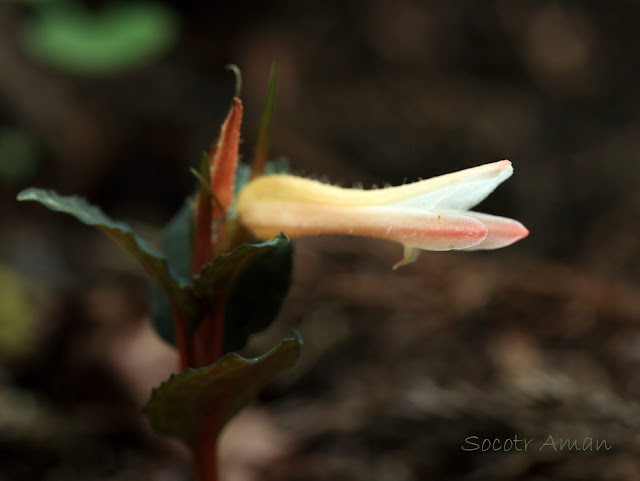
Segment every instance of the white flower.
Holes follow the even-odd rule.
[[[513,169],[509,160],[497,162],[400,186],[371,190],[347,189],[304,178],[288,175],[268,175],[254,179],[241,190],[236,207],[237,219],[258,238],[267,239],[283,231],[291,238],[323,234],[340,234],[372,237],[390,240],[402,244],[405,249],[404,257],[393,268],[415,261],[421,250],[495,249],[507,246],[527,236],[529,232],[521,223],[512,219],[469,211],[473,207],[487,197],[498,185],[511,176]]]

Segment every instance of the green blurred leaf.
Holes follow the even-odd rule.
[[[0,353],[9,357],[22,355],[26,353],[33,347],[38,325],[38,320],[33,300],[30,294],[28,282],[16,271],[7,266],[0,264]]]
[[[19,193],[17,197],[19,201],[29,200],[38,202],[52,210],[69,214],[85,224],[99,228],[135,256],[147,272],[156,279],[181,316],[187,326],[195,324],[199,318],[199,306],[190,287],[181,283],[171,274],[166,258],[161,254],[145,240],[137,235],[131,227],[124,223],[115,221],[110,218],[99,208],[90,204],[85,200],[76,196],[62,196],[53,191],[35,188],[29,188]]]
[[[299,357],[302,341],[296,332],[262,357],[251,359],[246,359],[234,353],[227,354],[214,364],[200,369],[189,369],[173,375],[153,391],[150,399],[144,408],[144,412],[153,427],[158,433],[175,437],[194,447],[204,428],[218,433],[229,419],[254,399],[260,389],[264,386],[278,373],[292,366]]]
[[[172,275],[182,283],[186,284],[190,283],[191,272],[190,274],[191,264],[190,259],[192,246],[193,234],[193,199],[189,197],[184,201],[182,206],[166,226],[163,235],[161,244],[162,250],[167,259]]]
[[[23,181],[35,173],[38,163],[38,150],[35,138],[27,132],[23,130],[11,128],[0,129],[0,180],[12,183],[17,183]]]
[[[181,283],[190,284],[190,265],[193,231],[193,202],[191,198],[187,198],[181,207],[164,229],[161,247],[168,263],[171,275]],[[154,326],[159,335],[167,342],[176,346],[175,328],[171,306],[163,290],[157,282],[151,281],[150,287],[151,299],[150,312]]]
[[[23,6],[39,7],[53,5],[57,5],[55,6],[66,4],[71,4],[73,0],[4,0],[4,3],[15,4]]]
[[[78,5],[45,5],[30,22],[26,24],[22,33],[22,39],[27,51],[40,60],[60,68],[76,73],[97,75],[118,72],[141,64],[157,57],[164,52],[176,42],[178,31],[178,20],[172,10],[160,3],[140,2],[121,2],[109,4],[96,13],[83,9]]]

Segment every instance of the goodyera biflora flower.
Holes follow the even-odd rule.
[[[373,237],[398,242],[404,246],[404,257],[393,268],[416,261],[420,250],[442,251],[456,249],[495,249],[507,246],[527,236],[529,232],[520,222],[512,219],[474,212],[468,210],[486,198],[498,185],[511,176],[513,169],[509,160],[492,163],[400,186],[369,190],[343,188],[291,175],[269,175],[256,178],[244,187],[239,195],[236,210],[239,220],[259,239],[268,239],[283,231],[291,238],[323,234],[340,234]]]

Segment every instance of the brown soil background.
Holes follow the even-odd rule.
[[[402,248],[377,241],[348,238],[305,239],[296,243],[295,283],[277,324],[254,340],[244,354],[261,354],[296,326],[305,340],[303,357],[228,428],[221,446],[226,481],[495,479],[500,480],[640,480],[640,295],[639,233],[640,71],[640,8],[635,2],[511,1],[462,2],[376,1],[348,2],[172,2],[183,28],[178,45],[157,61],[122,74],[99,78],[74,76],[34,62],[21,51],[16,34],[29,9],[0,4],[0,119],[4,125],[28,129],[38,140],[40,154],[38,171],[22,183],[0,183],[0,262],[27,278],[40,321],[33,345],[19,358],[0,354],[0,480],[190,480],[188,461],[181,447],[151,435],[138,413],[151,388],[169,375],[176,357],[149,329],[146,280],[133,261],[101,235],[35,205],[17,205],[14,194],[31,184],[85,196],[154,239],[194,183],[188,170],[214,139],[233,91],[233,79],[223,66],[234,62],[243,69],[245,114],[242,151],[251,156],[271,60],[280,61],[280,78],[271,152],[288,158],[296,172],[327,177],[344,185],[402,183],[509,157],[516,171],[478,210],[519,219],[532,231],[529,239],[502,251],[470,253],[423,253],[416,264],[392,272]],[[535,439],[527,452],[464,452],[466,437]],[[549,437],[607,440],[611,450],[571,452],[537,448]],[[108,0],[84,2],[93,9],[105,8]]]

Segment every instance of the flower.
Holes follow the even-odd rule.
[[[343,188],[291,175],[269,175],[255,178],[241,190],[235,207],[239,221],[258,238],[267,239],[283,231],[292,238],[323,234],[339,234],[372,237],[398,242],[404,246],[404,257],[393,268],[416,261],[420,250],[444,251],[448,250],[495,249],[507,246],[527,236],[529,232],[520,222],[512,219],[474,212],[468,210],[486,198],[498,185],[511,176],[513,169],[509,160],[492,163],[400,186],[369,190]]]

